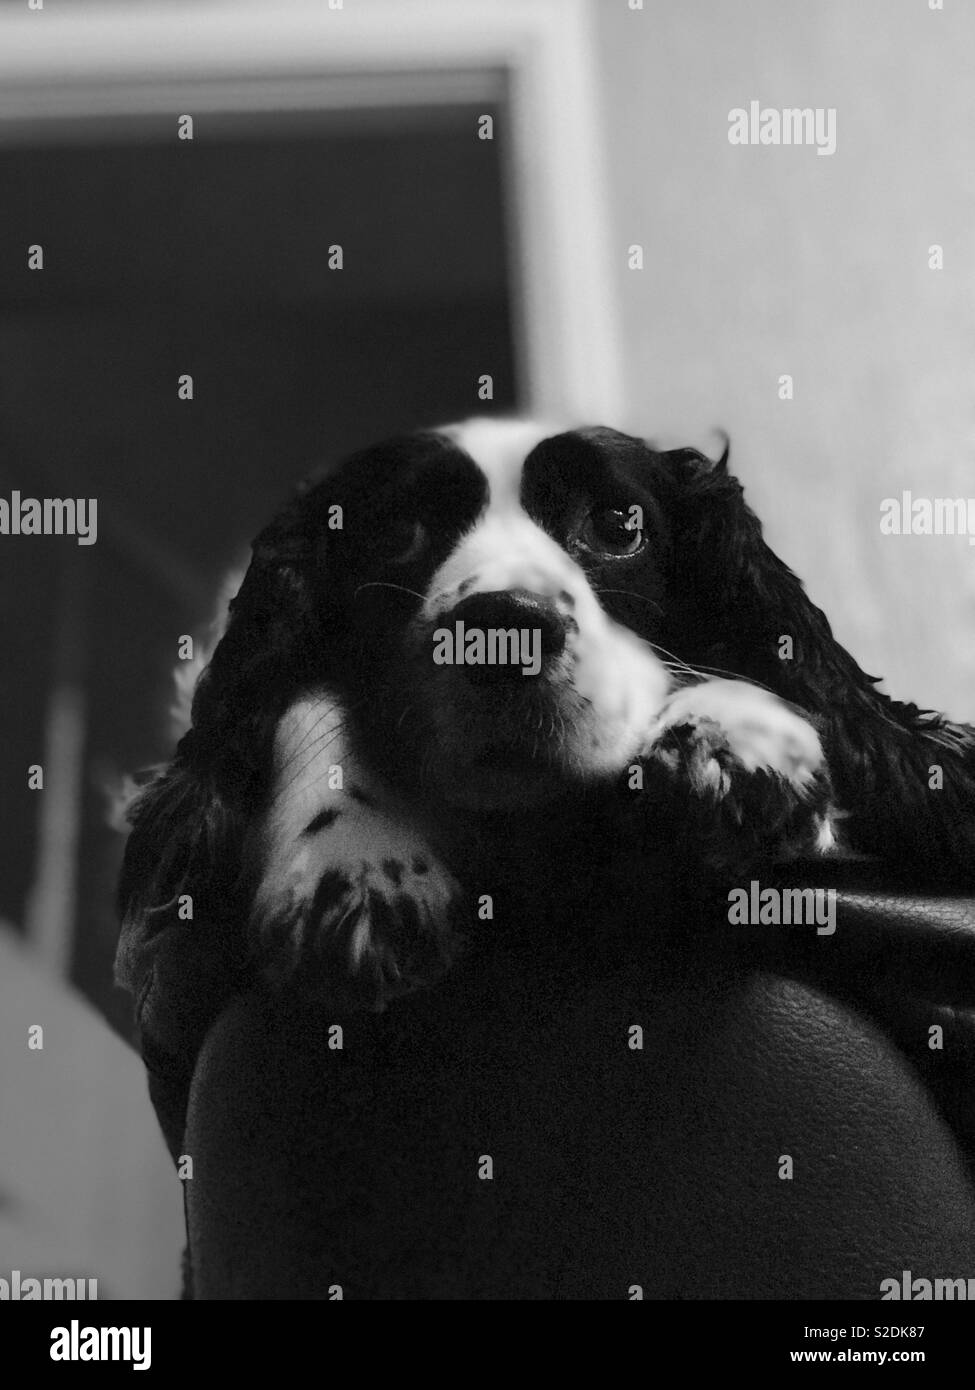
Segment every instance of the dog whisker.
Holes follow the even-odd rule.
[[[364,589],[373,588],[380,588],[403,592],[424,602],[425,595],[406,586],[385,581],[368,581],[358,586],[353,593],[353,599],[357,598]]]
[[[276,788],[272,803],[273,805],[286,794],[315,762],[335,741],[345,730],[345,724],[333,726],[323,732],[305,751],[307,755],[301,765],[296,769]],[[288,761],[287,766],[294,761],[294,754]]]
[[[593,591],[598,595],[618,595],[641,602],[652,608],[662,617],[664,613],[663,606],[656,600],[649,596],[640,594],[627,590],[597,586],[593,586]]]
[[[319,716],[314,722],[301,736],[297,743],[279,767],[279,776],[287,771],[297,758],[329,731],[323,728],[328,718],[328,711]],[[329,726],[343,728],[342,722],[338,726]]]
[[[745,683],[772,693],[771,688],[755,678],[734,671],[703,664],[691,665],[659,644],[645,638],[638,639],[652,649],[656,654],[668,658],[663,664],[674,673],[682,672],[699,680],[703,680],[710,676],[719,676]]]

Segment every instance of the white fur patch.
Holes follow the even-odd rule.
[[[776,848],[775,859],[786,861],[811,854],[831,858],[842,856],[838,825],[843,815],[821,799],[825,783],[816,781],[828,771],[818,733],[808,721],[772,693],[744,681],[709,679],[677,691],[668,701],[649,738],[644,754],[649,754],[668,729],[690,726],[697,734],[686,749],[668,747],[656,753],[674,773],[685,779],[690,793],[704,794],[719,802],[735,790],[736,782],[743,774],[730,767],[726,756],[729,752],[749,775],[760,771],[777,775],[789,785],[799,802],[810,806],[810,820],[789,840],[783,839]]]
[[[729,749],[748,772],[763,770],[778,774],[798,790],[804,790],[826,765],[819,737],[812,725],[772,693],[743,681],[712,679],[683,688],[670,697],[651,736],[651,744],[665,729],[687,723],[712,722],[721,729]]]
[[[437,431],[451,439],[475,461],[487,480],[489,489],[488,508],[494,515],[520,511],[520,486],[524,460],[539,443],[561,431],[560,427],[529,420],[480,418],[471,419],[442,427]]]
[[[450,909],[459,891],[455,880],[438,860],[410,815],[384,785],[368,771],[355,756],[347,735],[343,707],[330,693],[323,691],[296,702],[281,719],[275,741],[275,781],[271,803],[258,833],[263,861],[260,883],[255,896],[253,924],[259,938],[272,935],[283,920],[291,922],[289,946],[292,968],[297,965],[317,933],[329,933],[357,915],[360,919],[349,940],[349,969],[355,974],[377,946],[367,906],[376,897],[393,912],[407,900],[415,908],[420,931],[436,938],[447,932]],[[314,920],[308,915],[324,873],[340,873],[348,885]],[[285,972],[290,962],[276,960],[275,969]],[[314,828],[317,817],[326,822]]]

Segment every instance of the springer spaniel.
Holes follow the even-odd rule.
[[[659,453],[642,440],[602,427],[553,432],[523,421],[484,419],[382,442],[311,484],[261,533],[223,634],[193,693],[192,726],[135,801],[120,888],[124,924],[118,963],[120,982],[136,987],[146,958],[169,928],[190,915],[197,933],[220,927],[266,979],[353,997],[370,1008],[435,979],[450,965],[499,879],[515,879],[537,904],[596,873],[597,860],[632,870],[634,844],[696,872],[743,869],[762,857],[853,851],[883,857],[941,884],[969,877],[975,860],[975,730],[884,696],[841,647],[791,571],[769,549],[724,456],[715,464],[690,448]],[[944,771],[940,790],[928,790],[932,765]]]

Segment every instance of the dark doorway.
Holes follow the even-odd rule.
[[[0,588],[7,668],[0,754],[0,807],[5,833],[0,915],[22,929],[40,868],[39,797],[75,797],[80,817],[66,958],[74,981],[121,1031],[128,1031],[129,1003],[110,986],[116,933],[111,897],[121,844],[105,823],[104,778],[168,755],[165,712],[178,637],[198,630],[223,573],[304,472],[388,433],[484,411],[511,411],[518,403],[501,143],[476,138],[481,107],[456,105],[339,115],[221,117],[180,142],[175,118],[143,117],[119,141],[103,123],[60,140],[0,148],[0,199],[11,214],[0,282],[0,495],[98,498],[98,543],[80,548],[71,537],[5,537],[0,548]],[[79,686],[82,697],[81,771],[72,790],[49,768],[43,792],[28,790],[24,748],[43,764],[54,690],[66,682]],[[28,246],[43,245],[44,270],[28,270]],[[476,382],[490,374],[494,400],[479,400]],[[183,374],[193,376],[193,400],[177,396]],[[330,268],[334,246],[342,247],[342,269]]]

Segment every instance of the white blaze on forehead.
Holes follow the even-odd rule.
[[[487,479],[489,492],[487,504],[490,513],[520,511],[520,491],[524,460],[541,441],[559,432],[558,428],[531,421],[475,418],[470,420],[444,427],[438,431],[452,440],[472,458]]]
[[[561,547],[524,513],[517,511],[507,513],[490,510],[463,539],[433,577],[424,605],[424,616],[431,619],[453,606],[460,598],[479,593],[522,590],[553,600],[565,591],[571,593],[575,601],[598,607],[581,570]]]
[[[484,511],[432,579],[423,613],[429,619],[453,606],[461,595],[520,588],[552,599],[564,589],[585,585],[581,572],[564,550],[526,513],[519,501],[524,460],[541,441],[560,431],[530,421],[475,419],[439,430],[469,455],[489,483]]]

